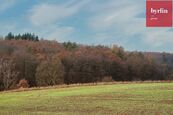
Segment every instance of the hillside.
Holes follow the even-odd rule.
[[[20,39],[15,38],[11,39],[0,40],[0,90],[17,89],[15,88],[24,87],[51,86],[62,84],[87,83],[99,82],[126,81],[134,81],[157,80],[173,80],[173,75],[172,58],[171,54],[161,53],[156,55],[156,53],[132,52],[125,51],[122,47],[115,45],[111,47],[100,45],[93,46],[83,45],[71,42],[60,43],[56,41],[42,40],[35,40],[35,35],[33,35],[33,41],[31,34],[24,34],[22,38]],[[24,39],[26,35],[31,36],[26,39]]]

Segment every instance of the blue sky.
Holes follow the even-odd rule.
[[[145,0],[1,0],[0,7],[0,35],[5,36],[8,32],[12,32],[16,34],[21,33],[29,32],[34,33],[45,39],[56,40],[60,42],[69,41],[85,44],[97,45],[98,44],[107,45],[112,46],[110,45],[116,44],[123,47],[127,50],[150,51],[173,52],[173,28],[146,28],[145,23]]]

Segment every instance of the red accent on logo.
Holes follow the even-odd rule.
[[[172,27],[172,0],[159,0],[161,1],[157,0],[154,1],[148,0],[146,2],[146,26],[149,27]]]

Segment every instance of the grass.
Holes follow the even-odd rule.
[[[107,115],[107,114],[111,115],[115,114],[122,115],[173,115],[173,83],[131,83],[129,84],[117,84],[107,85],[85,86],[81,86],[61,88],[45,89],[39,90],[35,90],[19,92],[0,92],[0,115]]]

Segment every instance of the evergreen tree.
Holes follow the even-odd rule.
[[[7,40],[11,40],[15,38],[13,34],[11,33],[13,32],[10,32],[6,35],[8,36],[5,36],[6,41]]]

